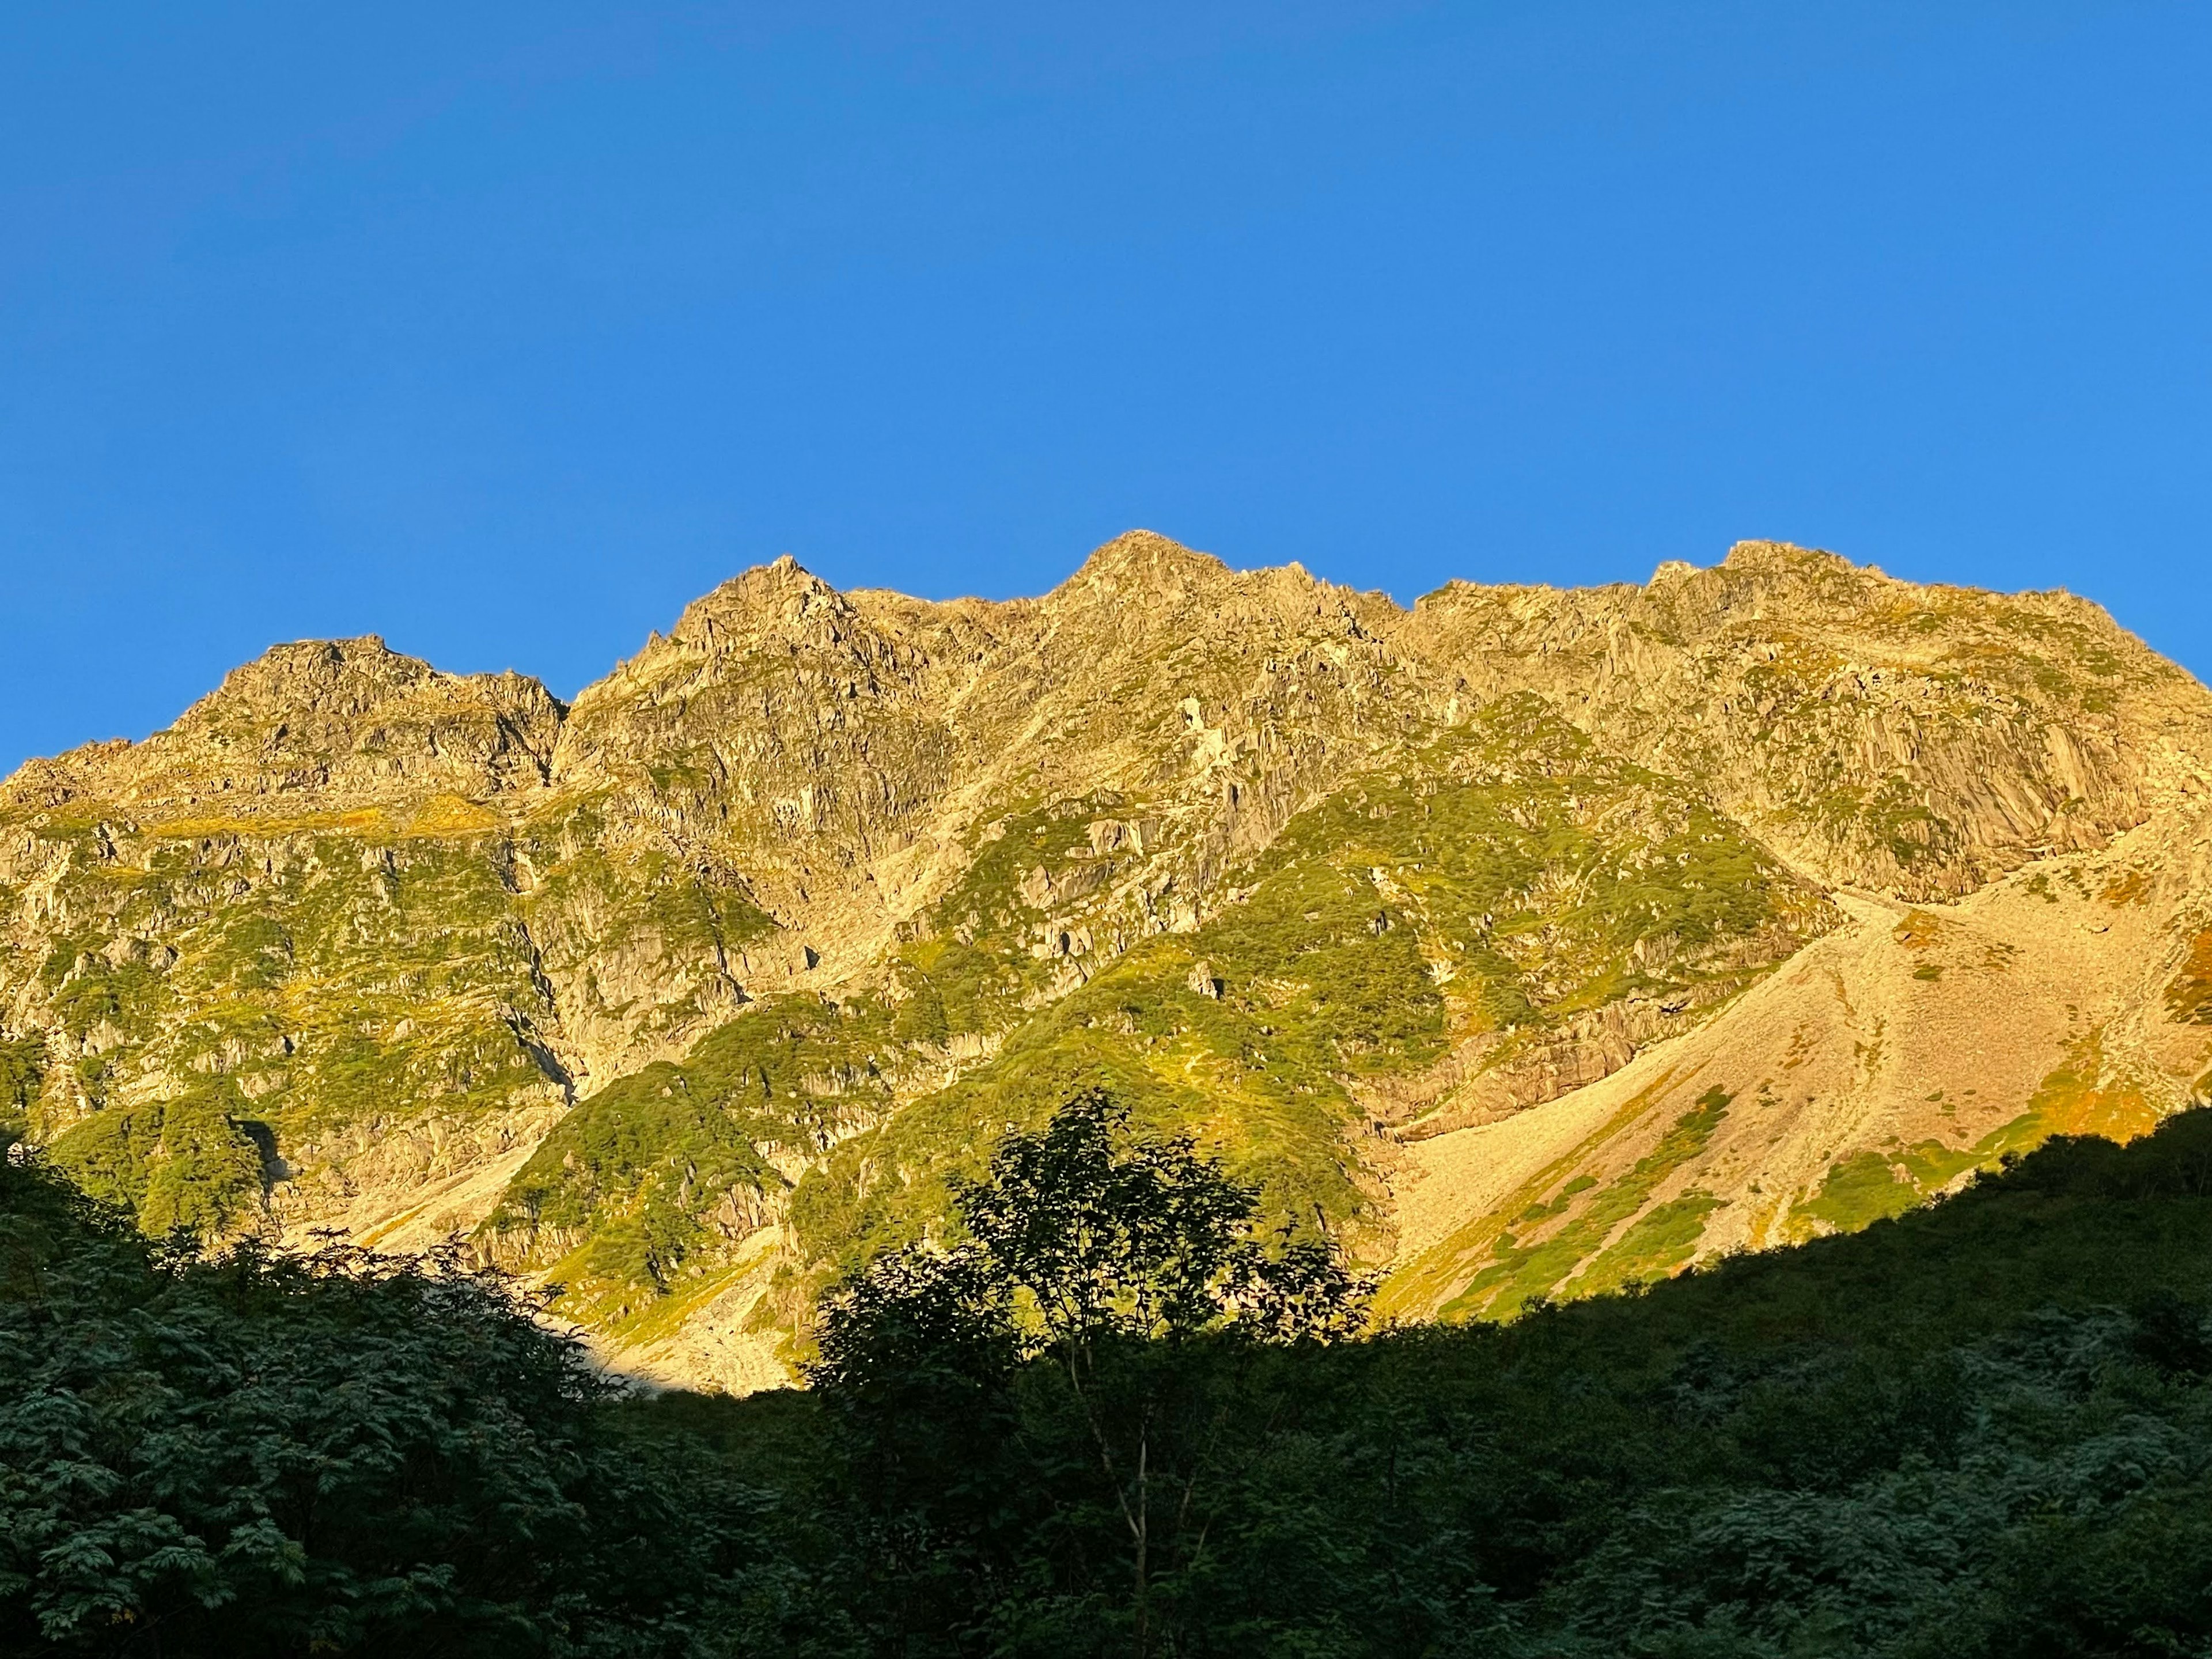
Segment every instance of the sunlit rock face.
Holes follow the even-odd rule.
[[[276,647],[152,738],[31,763],[0,787],[0,1115],[150,1228],[305,1242],[326,1227],[394,1249],[446,1240],[565,1287],[558,1307],[641,1374],[743,1389],[786,1377],[815,1288],[873,1249],[943,1225],[949,1181],[1081,1083],[1104,1081],[1151,1123],[1191,1131],[1264,1189],[1270,1209],[1389,1268],[1383,1304],[1401,1315],[1492,1316],[1888,1214],[2054,1131],[2130,1133],[2185,1103],[2212,1060],[2212,695],[2078,599],[1913,586],[1822,552],[1747,542],[1710,570],[1669,564],[1642,588],[1445,587],[1408,609],[1285,568],[1241,572],[1149,532],[1129,532],[1040,599],[937,603],[830,587],[787,558],[732,579],[567,707],[524,676],[449,676],[368,639]]]

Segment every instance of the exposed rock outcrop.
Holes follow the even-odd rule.
[[[1221,1149],[1286,1210],[1399,1263],[1398,1306],[1503,1310],[1564,1251],[1570,1290],[1849,1219],[1856,1158],[1895,1156],[1899,1192],[1935,1190],[1997,1144],[2071,1123],[2051,1090],[2173,1108],[2204,1068],[2212,998],[2176,994],[2212,921],[2202,836],[2212,696],[2081,599],[1910,585],[1822,552],[1746,542],[1711,570],[1670,564],[1642,588],[1444,588],[1408,610],[1289,568],[1243,573],[1152,532],[1130,532],[1044,597],[996,604],[836,591],[787,558],[726,582],[567,708],[523,676],[447,676],[371,638],[276,647],[153,737],[32,763],[0,787],[0,1105],[91,1186],[165,1224],[293,1238],[328,1224],[398,1248],[460,1232],[489,1255],[569,1285],[566,1310],[658,1375],[753,1383],[776,1370],[823,1274],[941,1219],[945,1177],[1079,1080],[1100,1080]],[[1943,1081],[1946,1111],[1905,1109],[1976,1048],[2004,1051],[1972,1099]],[[1564,1237],[1537,1267],[1513,1252]]]

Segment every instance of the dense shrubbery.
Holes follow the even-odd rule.
[[[1510,1326],[1400,1330],[1336,1342],[1359,1291],[1314,1239],[1251,1242],[1249,1193],[1178,1140],[1144,1138],[1095,1097],[1001,1146],[988,1176],[957,1191],[963,1231],[884,1259],[824,1306],[816,1390],[743,1400],[615,1401],[498,1285],[442,1263],[402,1273],[340,1254],[311,1264],[165,1260],[35,1169],[4,1170],[0,1240],[0,1650],[216,1652],[355,1651],[861,1654],[2157,1655],[2212,1651],[2212,1113],[2184,1115],[2134,1146],[2060,1139],[1948,1203],[1791,1251],[1743,1259],[1634,1295],[1530,1310]]]
[[[1001,1325],[946,1316],[978,1303],[914,1283],[915,1256],[896,1261],[902,1295],[878,1297],[860,1328],[896,1336],[875,1365],[851,1365],[836,1313],[814,1432],[830,1470],[812,1501],[866,1538],[848,1605],[872,1651],[1090,1653],[1176,1653],[1656,1655],[2171,1653],[2207,1651],[2212,1626],[2212,1115],[2197,1115],[2132,1147],[2063,1139],[1948,1204],[1791,1252],[1741,1259],[1642,1294],[1534,1311],[1509,1327],[1406,1329],[1352,1343],[1262,1342],[1227,1318],[1143,1345],[1101,1333],[1095,1382],[1057,1355],[1012,1364]],[[1150,1432],[1156,1530],[1141,1572],[1128,1514],[1133,1425]],[[732,1440],[775,1419],[765,1402],[724,1407]],[[1114,1456],[1102,1455],[1099,1399],[1121,1413]]]
[[[612,1390],[567,1341],[540,1330],[503,1283],[444,1259],[407,1267],[339,1248],[306,1261],[276,1260],[245,1249],[216,1263],[148,1244],[128,1222],[40,1169],[0,1164],[0,1651],[248,1656],[328,1652],[441,1654],[659,1654],[720,1649],[775,1578],[745,1547],[763,1504],[715,1462],[629,1435],[606,1405]]]

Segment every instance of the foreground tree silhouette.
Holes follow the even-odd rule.
[[[1001,1504],[972,1504],[976,1470],[997,1492],[1021,1478],[1005,1468],[1007,1448],[1033,1462],[1051,1439],[1017,1429],[1016,1378],[1055,1376],[1128,1541],[1129,1630],[1139,1655],[1154,1648],[1153,1593],[1164,1542],[1183,1567],[1205,1545],[1193,1508],[1220,1432],[1223,1392],[1201,1386],[1210,1362],[1234,1364],[1251,1349],[1353,1335],[1364,1326],[1369,1282],[1346,1267],[1332,1243],[1286,1227],[1264,1240],[1252,1230],[1260,1195],[1182,1136],[1134,1133],[1126,1107],[1092,1089],[1071,1097],[1041,1131],[1010,1133],[995,1151],[985,1176],[955,1188],[963,1241],[917,1245],[883,1256],[824,1299],[811,1381],[855,1432],[860,1499],[940,1565],[957,1559],[972,1577],[992,1578],[992,1535],[1029,1522]],[[1202,1340],[1212,1351],[1197,1364],[1189,1350]],[[924,1596],[933,1615],[944,1613],[940,1597]],[[1050,1422],[1033,1402],[1025,1420]]]

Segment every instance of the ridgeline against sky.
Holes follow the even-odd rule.
[[[141,736],[271,641],[368,634],[455,670],[518,669],[570,696],[729,573],[789,551],[835,583],[942,597],[1042,593],[1075,549],[1148,522],[1253,566],[1287,562],[1406,601],[1447,580],[1627,581],[1752,535],[1828,547],[1914,579],[2076,590],[2201,673],[2212,616],[2203,571],[2212,517],[2212,16],[2190,5],[1280,4],[1222,7],[288,6],[229,1],[192,7],[13,5],[0,54],[0,769],[100,736]]]
[[[276,647],[142,744],[94,744],[23,767],[0,791],[0,1120],[151,1231],[298,1240],[331,1225],[385,1249],[465,1237],[480,1256],[565,1287],[560,1306],[636,1372],[742,1390],[786,1380],[816,1291],[887,1249],[937,1232],[996,1137],[1103,1087],[1151,1131],[1192,1135],[1255,1188],[1266,1218],[1328,1235],[1378,1271],[1385,1313],[1463,1320],[1663,1278],[1694,1261],[1858,1227],[1928,1200],[2055,1133],[2136,1136],[2203,1092],[2212,1056],[2212,693],[2078,598],[1911,585],[1825,553],[1762,542],[1606,589],[1446,586],[1408,609],[1287,567],[1245,574],[1152,532],[1109,542],[1042,599],[939,602],[831,586],[787,558],[732,579],[568,704],[520,675],[449,676],[371,637]]]

